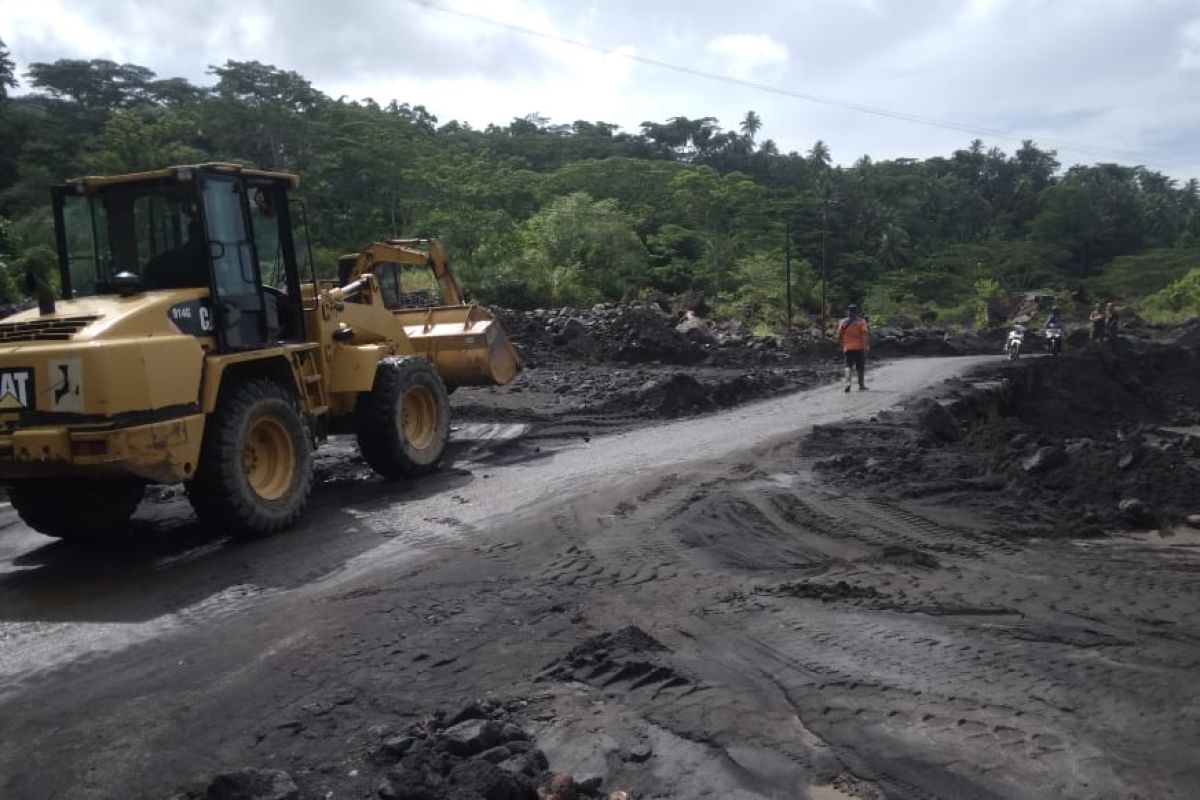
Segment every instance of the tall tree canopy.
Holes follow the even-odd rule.
[[[1185,277],[1200,244],[1200,183],[1176,180],[1144,167],[1102,163],[1062,168],[1055,153],[1026,140],[1011,155],[976,140],[945,156],[877,161],[865,155],[848,167],[834,165],[829,144],[818,139],[806,153],[781,152],[774,140],[758,140],[765,123],[753,109],[726,131],[715,117],[650,119],[631,132],[599,119],[556,122],[531,112],[479,131],[460,121],[440,121],[420,103],[327,97],[301,75],[253,60],[210,66],[211,85],[158,76],[146,67],[103,59],[30,63],[26,74],[34,92],[0,102],[0,227],[7,269],[42,259],[53,245],[47,206],[47,184],[84,172],[117,172],[206,159],[232,160],[301,173],[310,233],[323,269],[331,271],[337,255],[381,236],[408,234],[441,236],[479,299],[524,305],[613,300],[639,292],[703,292],[728,311],[773,324],[781,321],[784,263],[790,254],[801,309],[812,310],[823,275],[832,302],[867,299],[874,307],[965,309],[984,278],[1009,291],[1044,287],[1065,292],[1111,291],[1124,286],[1149,294]],[[0,100],[15,86],[14,62],[0,41]],[[11,296],[14,284],[0,271],[0,295]]]
[[[3,39],[0,39],[0,100],[6,99],[8,88],[14,88],[18,85],[15,76],[15,66],[4,43]]]

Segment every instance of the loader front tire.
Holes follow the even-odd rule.
[[[414,477],[432,473],[439,467],[449,436],[449,399],[444,383],[431,364],[420,357],[388,357],[379,362],[371,391],[361,395],[356,408],[356,426],[359,448],[364,458],[374,471],[386,478]]]
[[[223,390],[216,409],[206,423],[200,461],[194,478],[188,485],[189,500],[202,521],[239,536],[260,536],[292,527],[303,511],[311,494],[313,479],[312,441],[293,393],[274,380],[263,378],[237,383]]]
[[[47,536],[74,541],[100,540],[114,536],[125,529],[144,493],[144,482],[131,479],[71,478],[22,481],[9,486],[9,500],[21,519],[31,528]]]

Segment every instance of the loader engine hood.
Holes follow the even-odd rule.
[[[188,289],[141,293],[126,297],[106,295],[59,301],[53,314],[41,315],[35,307],[0,320],[0,419],[8,429],[17,424],[99,419],[185,408],[197,404],[204,353],[201,337],[208,326],[207,289]]]

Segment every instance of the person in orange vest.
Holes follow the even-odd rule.
[[[837,331],[838,339],[845,357],[845,392],[850,392],[852,373],[857,372],[859,391],[867,390],[864,380],[866,353],[869,349],[869,327],[867,321],[861,314],[858,306],[853,304],[848,307],[848,316],[839,323]]]

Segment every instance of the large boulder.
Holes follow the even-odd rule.
[[[1038,448],[1033,455],[1022,462],[1022,469],[1029,474],[1039,474],[1051,471],[1068,463],[1069,458],[1064,448],[1056,445],[1046,445]]]
[[[917,421],[920,431],[928,437],[938,441],[949,442],[957,441],[960,437],[960,429],[957,421],[953,414],[943,405],[935,400],[927,399],[920,402],[917,407]]]
[[[1157,526],[1157,519],[1151,508],[1143,501],[1137,498],[1124,498],[1118,504],[1118,510],[1122,518],[1131,525],[1138,527],[1144,527],[1148,528]]]
[[[676,331],[683,334],[691,341],[703,345],[715,345],[719,342],[716,337],[711,331],[707,322],[692,311],[688,310],[681,321],[675,327]]]
[[[469,719],[452,726],[440,734],[439,739],[443,748],[451,754],[462,757],[473,756],[502,743],[504,739],[501,724],[492,720],[478,719]]]

